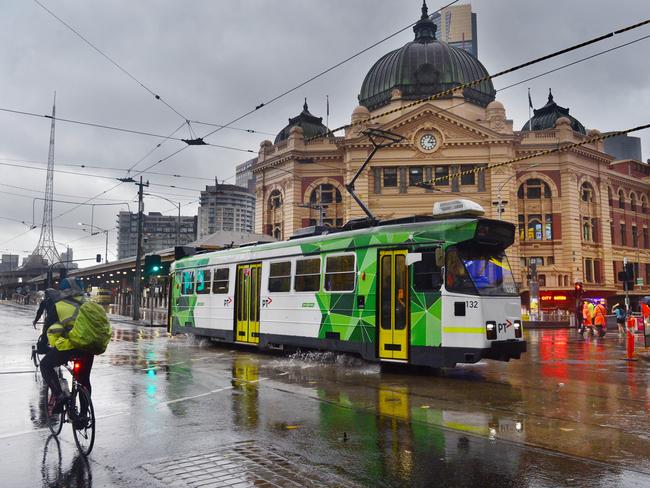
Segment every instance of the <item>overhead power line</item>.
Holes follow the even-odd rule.
[[[455,93],[461,90],[475,86],[479,84],[553,58],[599,42],[612,37],[641,27],[650,24],[650,19],[627,26],[621,29],[604,34],[591,39],[520,64],[493,74],[482,77],[466,83],[460,84],[452,88],[438,92],[425,98],[408,103],[396,108],[339,127],[334,129],[330,130],[326,136],[319,135],[306,139],[309,141],[325,137],[335,132],[361,125],[397,112],[399,112]]]
[[[367,47],[344,59],[332,66],[322,71],[293,87],[285,91],[265,102],[261,103],[254,108],[239,116],[227,123],[206,134],[203,138],[204,139],[224,129],[262,108],[269,105],[278,100],[328,73],[390,39],[396,36],[415,25],[420,19],[383,38]],[[455,4],[461,0],[455,0],[434,11],[436,13]]]
[[[115,131],[164,139],[165,140],[173,140],[181,142],[184,142],[189,145],[199,145],[197,144],[192,144],[189,140],[178,137],[166,136],[159,134],[143,131],[112,126],[90,122],[76,120],[57,117],[52,117],[51,115],[41,114],[13,109],[5,108],[0,107],[0,112],[10,113],[20,115],[40,118],[44,118],[61,122],[74,124]],[[243,152],[256,152],[252,150],[222,145],[210,144],[205,143],[208,145]],[[177,130],[185,126],[184,122]]]
[[[139,85],[153,96],[157,100],[161,102],[184,120],[185,123],[189,119],[177,110],[164,99],[147,86],[109,56],[101,50],[72,26],[58,16],[51,10],[38,0],[34,0],[35,3],[72,32],[89,46]]]
[[[650,124],[646,124],[620,131],[613,131],[589,137],[588,135],[583,141],[567,144],[551,149],[539,151],[535,153],[501,162],[475,168],[471,170],[461,171],[451,174],[430,179],[422,182],[418,186],[428,187],[439,181],[448,180],[455,178],[459,178],[464,175],[475,174],[479,172],[486,171],[520,162],[529,160],[538,157],[561,152],[566,152],[574,148],[611,138],[643,130],[650,128]]]

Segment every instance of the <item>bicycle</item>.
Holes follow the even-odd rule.
[[[52,407],[55,402],[51,389],[48,385],[45,401],[46,416],[49,429],[54,436],[58,436],[65,421],[71,423],[75,442],[82,455],[87,456],[93,449],[95,437],[95,416],[92,401],[86,388],[78,382],[77,374],[81,367],[81,362],[77,359],[73,359],[63,366],[72,374],[72,389],[63,406],[62,413],[52,413]],[[68,392],[68,382],[64,379],[60,379],[63,392]],[[73,367],[69,366],[72,361]]]

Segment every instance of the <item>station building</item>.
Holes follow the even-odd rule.
[[[414,27],[414,40],[385,54],[370,68],[360,86],[359,103],[350,116],[351,127],[336,138],[307,105],[278,134],[274,141],[261,142],[258,158],[252,169],[256,183],[255,231],[286,240],[299,229],[322,221],[325,225],[338,226],[365,214],[344,188],[374,148],[364,131],[371,127],[403,135],[403,141],[378,151],[355,185],[356,193],[378,218],[385,219],[430,213],[434,202],[466,197],[485,207],[487,217],[506,220],[518,225],[518,237],[508,256],[522,293],[522,302],[527,306],[531,263],[536,267],[541,310],[572,311],[574,282],[582,281],[588,296],[610,298],[610,303],[621,298],[622,284],[615,279],[626,258],[633,263],[641,283],[632,293],[637,296],[650,294],[650,255],[649,228],[650,166],[634,159],[619,160],[605,152],[604,141],[593,142],[573,149],[487,170],[492,165],[577,142],[601,133],[596,129],[588,129],[549,93],[548,100],[521,128],[514,128],[504,105],[495,99],[496,92],[490,80],[439,99],[414,104],[434,94],[486,76],[488,71],[473,54],[436,39],[436,29],[424,4],[420,21]],[[432,188],[422,188],[418,183],[440,177]]]

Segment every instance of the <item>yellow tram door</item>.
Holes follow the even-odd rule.
[[[408,268],[406,264],[407,250],[399,250],[395,251],[380,251],[379,258],[378,301],[379,305],[378,322],[379,346],[379,358],[399,360],[408,360],[408,299]]]
[[[235,342],[259,343],[259,325],[260,303],[261,264],[259,263],[241,265],[237,267],[236,299],[237,303],[236,310],[237,315],[236,319]]]

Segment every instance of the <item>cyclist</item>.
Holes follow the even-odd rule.
[[[78,359],[80,363],[80,368],[77,375],[79,383],[85,387],[90,395],[91,391],[90,374],[95,356],[92,352],[74,348],[67,336],[73,328],[81,306],[85,301],[82,282],[76,278],[65,278],[61,283],[58,298],[53,302],[56,313],[56,322],[50,326],[47,331],[48,342],[51,348],[40,363],[41,372],[44,379],[53,392],[54,403],[48,406],[52,413],[61,413],[68,394],[63,392],[56,373],[55,368],[74,358]],[[85,416],[87,406],[82,405],[81,417]]]
[[[40,354],[46,354],[49,349],[47,339],[47,332],[50,326],[57,322],[58,319],[55,305],[56,300],[59,298],[59,292],[52,288],[45,289],[45,295],[39,306],[35,319],[33,321],[34,329],[44,312],[45,316],[42,332],[37,343],[37,352]]]

